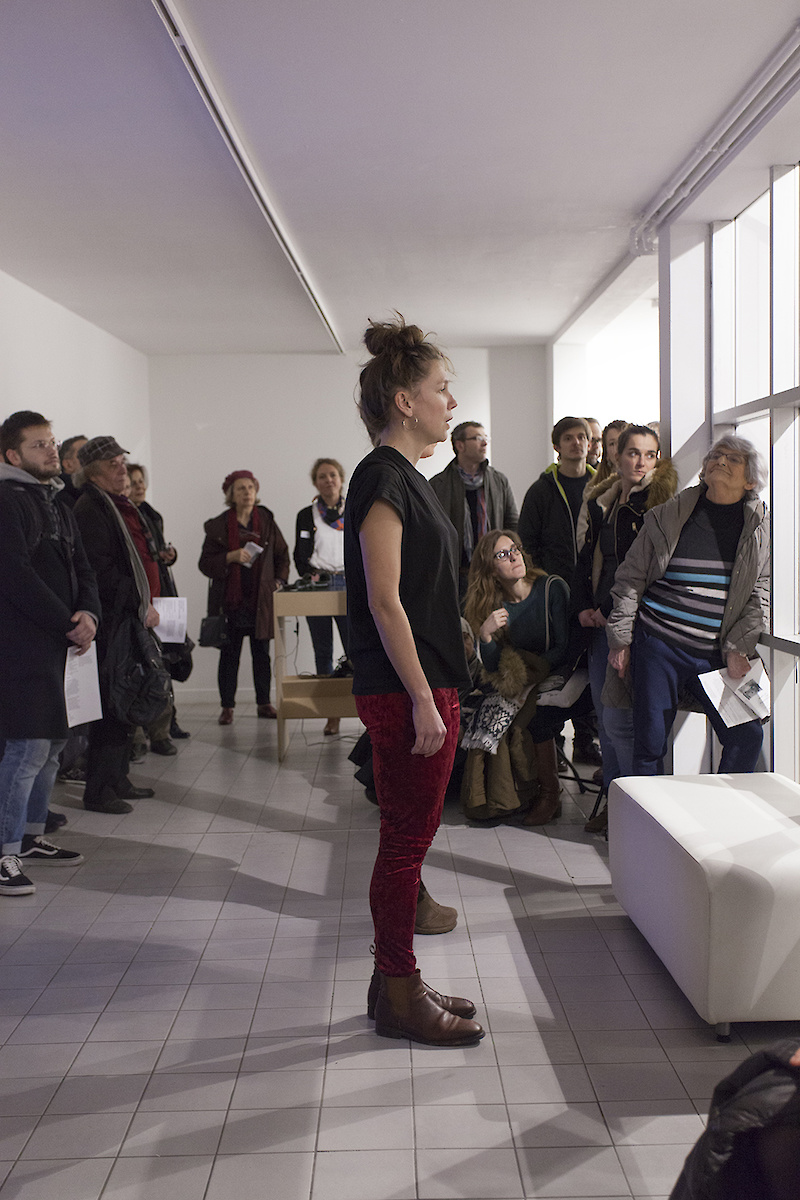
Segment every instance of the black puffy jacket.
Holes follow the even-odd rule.
[[[681,1174],[670,1196],[670,1200],[732,1200],[731,1181],[736,1178],[734,1155],[738,1153],[737,1140],[748,1134],[779,1125],[800,1126],[800,1067],[790,1067],[789,1062],[800,1044],[796,1039],[777,1042],[770,1047],[751,1056],[716,1086],[713,1096],[707,1127],[688,1156]],[[764,1200],[764,1194],[752,1193],[752,1200]],[[750,1190],[736,1193],[750,1196]],[[796,1192],[800,1197],[800,1180]]]

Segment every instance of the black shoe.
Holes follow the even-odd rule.
[[[593,742],[579,745],[573,745],[572,762],[596,766],[602,766],[602,755],[599,747]]]
[[[51,834],[68,823],[68,819],[66,814],[49,810],[47,816],[44,830],[45,834]]]
[[[46,864],[58,866],[76,866],[86,861],[81,853],[57,847],[39,835],[24,835],[21,848],[17,856],[20,861],[25,863]]]
[[[0,895],[22,896],[31,894],[35,892],[35,887],[32,881],[22,873],[19,857],[12,855],[0,857]]]
[[[165,738],[150,742],[150,748],[151,752],[164,756],[175,756],[177,753],[177,749],[171,741]]]
[[[352,664],[347,656],[343,655],[339,660],[336,667],[332,673],[331,678],[345,678],[353,676],[353,668]]]
[[[114,815],[120,815],[134,811],[133,807],[123,799],[118,798],[110,786],[106,785],[101,789],[100,795],[95,798],[88,798],[84,795],[83,805],[89,811],[104,813]]]
[[[57,775],[57,781],[66,783],[86,782],[86,773],[85,768],[78,766],[74,766],[64,770],[60,770]]]
[[[174,740],[180,740],[189,738],[192,735],[187,731],[183,730],[178,724],[176,720],[173,720],[170,727],[170,738]]]
[[[147,787],[136,787],[130,781],[126,780],[124,784],[113,788],[113,791],[118,798],[125,800],[130,800],[152,798],[155,794],[155,789]]]

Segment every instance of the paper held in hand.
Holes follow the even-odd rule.
[[[770,681],[760,657],[756,657],[751,663],[749,672],[742,678],[737,680],[731,679],[726,669],[700,674],[698,679],[727,726],[732,727],[756,719],[763,719],[770,716]]]
[[[187,598],[179,597],[157,597],[152,600],[153,605],[159,613],[160,620],[154,631],[162,643],[175,643],[182,644],[186,640],[188,612]]]
[[[99,685],[96,645],[93,641],[85,654],[79,656],[77,646],[73,646],[68,649],[65,667],[64,690],[68,724],[69,728],[103,719]]]
[[[249,556],[249,560],[241,564],[245,567],[251,568],[254,562],[260,554],[264,552],[264,547],[255,542],[246,542],[242,548]]]

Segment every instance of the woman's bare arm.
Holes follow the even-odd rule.
[[[416,739],[412,753],[430,757],[442,747],[447,729],[434,703],[432,692],[421,666],[407,615],[401,603],[399,591],[401,569],[402,523],[396,510],[386,501],[378,500],[371,507],[361,527],[359,536],[365,572],[368,604],[386,654],[412,700],[412,712]]]

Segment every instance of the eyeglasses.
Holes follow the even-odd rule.
[[[522,556],[522,551],[520,547],[514,546],[494,553],[493,557],[497,560],[501,561],[509,559],[516,555]]]
[[[729,465],[738,466],[744,465],[745,461],[745,457],[737,453],[731,453],[724,451],[715,451],[709,455],[708,461],[718,463],[724,458]]]
[[[36,450],[54,449],[59,450],[62,443],[54,439],[50,439],[48,440],[38,440],[29,444],[29,449]]]
[[[466,442],[475,441],[488,444],[490,442],[490,438],[484,434],[479,435],[472,435],[468,437],[460,439]]]

